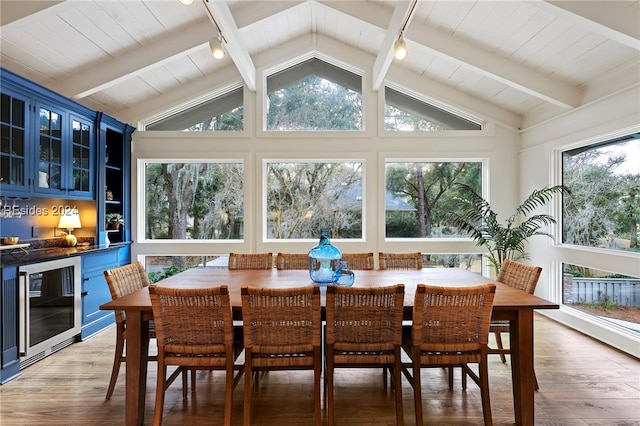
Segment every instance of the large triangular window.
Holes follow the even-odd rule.
[[[240,87],[203,103],[147,125],[145,130],[163,130],[167,131],[171,130],[201,132],[204,131],[242,131],[244,127],[243,92],[243,88]]]
[[[274,131],[362,131],[362,80],[361,76],[314,58],[267,77],[267,92],[268,100],[266,130]]]
[[[470,119],[402,93],[389,87],[385,87],[385,114],[384,118],[385,130],[390,131],[402,131],[419,132],[453,130],[482,130],[482,125]]]

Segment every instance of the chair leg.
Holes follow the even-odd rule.
[[[243,416],[243,426],[250,426],[251,420],[251,403],[252,385],[255,373],[253,372],[250,354],[245,353],[245,374]]]
[[[413,377],[414,399],[415,410],[416,426],[423,426],[423,415],[422,406],[421,387],[420,366],[419,359],[413,361]]]
[[[382,375],[383,377],[383,389],[387,390],[387,367],[383,367]]]
[[[225,392],[224,421],[224,425],[231,425],[233,404],[234,379],[234,368],[233,361],[228,361],[226,368],[225,375],[226,373],[225,382]],[[193,374],[194,369],[192,372],[195,381],[195,374]]]
[[[327,398],[326,402],[327,406],[327,410],[328,426],[334,426],[335,422],[334,391],[334,368],[333,361],[328,355],[327,360],[327,368],[325,372],[325,378],[327,385]]]
[[[158,362],[157,375],[156,398],[154,413],[153,426],[161,426],[162,422],[164,399],[165,392],[166,388],[166,380],[167,368],[159,358]]]
[[[396,422],[397,426],[404,426],[403,412],[402,385],[400,355],[399,350],[396,355],[396,361],[394,364],[394,369],[392,377],[392,382],[394,385],[395,398],[396,418]]]
[[[504,351],[503,343],[501,337],[501,333],[499,332],[494,332],[495,337],[497,346],[497,348],[501,351],[499,355],[500,355],[501,361],[506,364],[506,359],[505,355],[503,351]]]
[[[485,426],[492,426],[492,418],[490,400],[489,386],[488,371],[487,359],[486,354],[481,362],[480,361],[479,368],[481,388],[481,394],[483,413]]]
[[[122,337],[122,331],[120,325],[117,326],[116,349],[115,347],[114,361],[111,375],[106,396],[106,400],[109,400],[112,396],[119,373],[120,366],[123,361],[124,345],[124,340]]]
[[[314,402],[315,422],[316,426],[321,426],[322,424],[321,396],[321,386],[322,366],[322,362],[317,360],[314,370]]]
[[[466,370],[463,365],[462,369],[461,367],[462,383],[462,389],[465,390],[467,389],[467,375]]]

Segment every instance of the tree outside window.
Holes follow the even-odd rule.
[[[266,163],[266,219],[267,239],[300,239],[317,238],[321,229],[329,229],[332,238],[363,238],[362,214],[363,210],[362,189],[362,162],[351,162],[271,161]]]
[[[482,183],[482,162],[466,162],[438,161],[436,162],[387,162],[386,167],[386,194],[385,221],[387,238],[465,238],[467,234],[461,234],[449,219],[450,212],[454,205],[453,200],[461,195],[456,188],[455,183],[465,183],[481,193]]]
[[[146,197],[145,202],[145,234],[147,239],[197,239],[201,240],[212,239],[241,239],[243,234],[243,164],[234,162],[224,163],[154,163],[150,162],[145,164]]]
[[[563,182],[571,191],[571,197],[564,197],[563,216],[563,243],[617,250],[635,251],[640,252],[638,237],[640,230],[640,133],[607,142],[563,152]]]

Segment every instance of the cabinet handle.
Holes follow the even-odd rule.
[[[27,272],[21,271],[19,274],[21,282],[19,286],[19,296],[21,304],[19,308],[19,356],[26,356],[30,337],[30,333],[28,321],[30,308],[29,301],[29,276]]]

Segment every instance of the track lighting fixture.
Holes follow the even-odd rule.
[[[394,44],[394,50],[396,59],[401,60],[405,59],[408,53],[408,51],[406,43],[403,36],[403,33],[401,33],[398,38]]]
[[[410,8],[406,17],[405,18],[398,37],[394,44],[394,55],[397,60],[402,60],[406,58],[408,54],[408,50],[407,45],[404,39],[404,33],[407,27],[415,12],[417,4],[419,0],[412,0]]]
[[[215,59],[223,59],[226,55],[225,51],[223,47],[222,39],[222,35],[220,32],[217,37],[210,40],[209,44],[210,46],[211,53]]]

